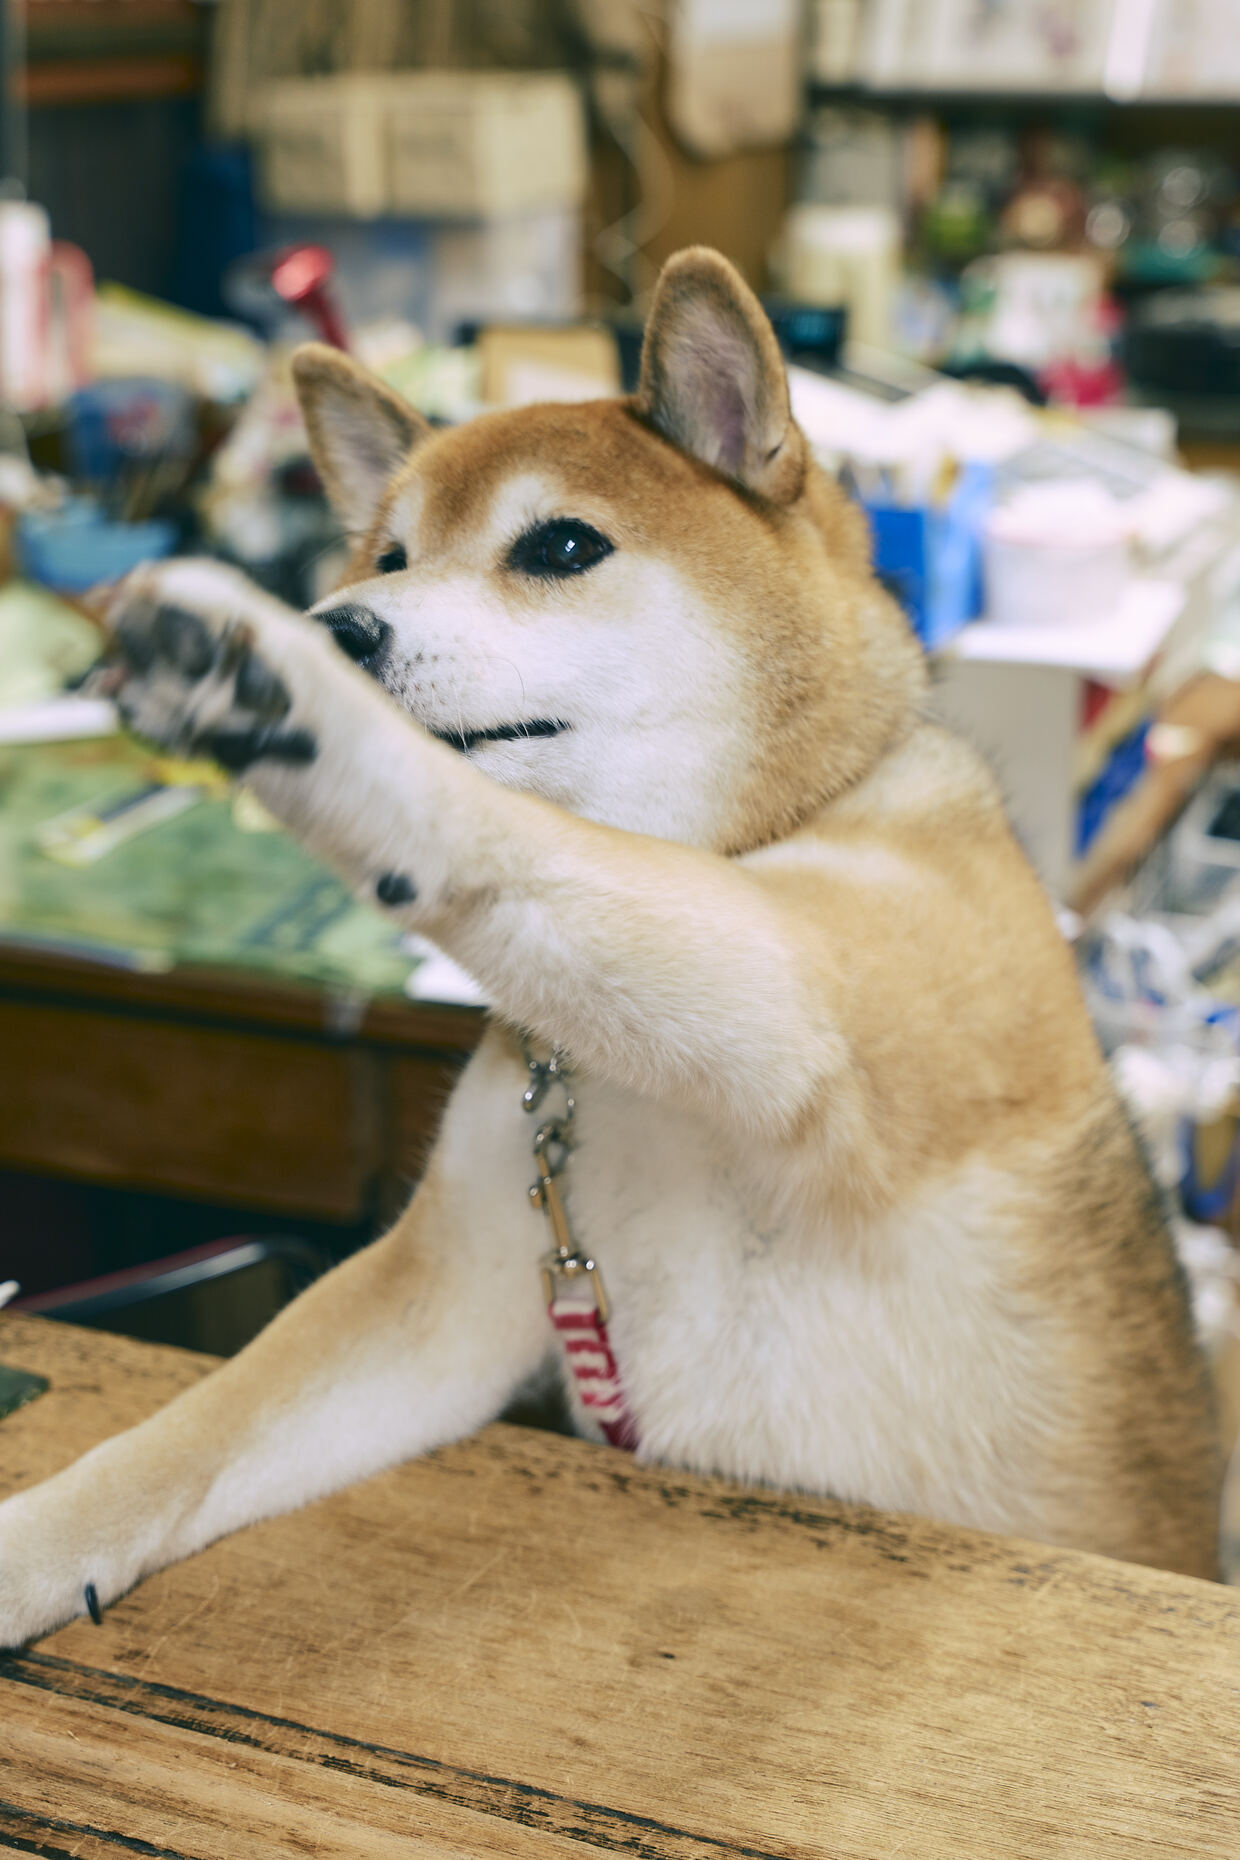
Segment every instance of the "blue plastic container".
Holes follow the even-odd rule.
[[[16,535],[16,555],[23,576],[63,594],[80,594],[101,583],[117,580],[144,561],[163,558],[171,553],[177,541],[176,524],[161,519],[132,524],[109,520],[90,499],[74,499],[56,510],[26,512],[19,518]]]
[[[993,470],[988,466],[965,466],[949,500],[942,506],[914,507],[862,500],[874,538],[874,569],[905,609],[915,632],[927,650],[939,647],[983,611],[981,531],[993,497]]]

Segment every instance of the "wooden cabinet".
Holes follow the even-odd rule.
[[[8,952],[0,956],[0,1166],[344,1222],[393,1212],[419,1174],[455,1077],[481,1035],[482,1015],[473,1009],[383,999],[352,1015],[324,992],[231,974],[179,970],[164,976],[136,975],[50,956]]]

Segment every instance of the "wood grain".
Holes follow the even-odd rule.
[[[607,1448],[496,1426],[472,1440],[291,1517],[253,1529],[148,1582],[109,1612],[102,1631],[80,1622],[0,1666],[0,1850],[46,1854],[208,1856],[385,1855],[414,1835],[430,1855],[562,1855],[589,1847],[646,1860],[721,1860],[721,1856],[831,1856],[831,1860],[1143,1860],[1154,1855],[1233,1860],[1240,1847],[1240,1600],[1214,1585],[841,1505],[641,1468]],[[51,1392],[0,1424],[0,1490],[26,1484],[203,1373],[205,1359],[12,1316],[0,1320],[0,1357],[51,1376]]]
[[[284,1043],[260,1035],[158,1023],[60,1008],[4,1003],[0,1005],[0,1043],[12,1068],[0,1126],[0,1160],[16,1167],[39,1166],[90,1180],[137,1186],[150,1184],[157,1155],[159,1186],[247,1205],[322,1213],[345,1219],[354,1214],[377,1167],[377,1126],[355,1111],[356,1078],[347,1053],[308,1046],[290,1064]]]

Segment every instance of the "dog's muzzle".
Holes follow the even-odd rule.
[[[335,642],[343,652],[365,670],[374,671],[384,655],[392,637],[392,628],[368,609],[352,603],[313,613],[312,617],[330,630]]]

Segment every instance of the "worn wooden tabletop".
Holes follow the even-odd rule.
[[[643,1469],[610,1450],[503,1426],[299,1514],[251,1530],[148,1582],[108,1612],[102,1630],[82,1621],[0,1665],[0,1851],[111,1860],[124,1852],[173,1860],[283,1860],[284,1856],[430,1856],[580,1856],[583,1846],[646,1860],[723,1860],[732,1855],[869,1860],[1145,1860],[1161,1855],[1233,1860],[1240,1851],[1240,1597],[1212,1585],[849,1507]],[[0,1423],[0,1491],[22,1486],[164,1400],[207,1368],[205,1359],[13,1316],[0,1319],[0,1360],[49,1374],[53,1390]]]

